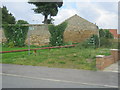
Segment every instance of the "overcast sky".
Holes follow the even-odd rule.
[[[118,8],[118,2],[109,2],[110,0],[106,2],[96,2],[92,0],[86,0],[86,2],[84,2],[85,0],[80,2],[80,0],[79,1],[79,3],[77,0],[69,2],[68,2],[64,0],[64,3],[62,7],[60,8],[58,13],[57,16],[53,17],[55,20],[54,24],[58,24],[62,22],[66,19],[76,14],[77,14],[81,17],[93,23],[95,23],[100,27],[98,28],[109,29],[117,29],[118,27],[118,10],[117,12]],[[21,20],[20,19],[28,21],[31,24],[42,24],[43,19],[44,19],[42,15],[40,14],[35,14],[33,10],[30,9],[35,8],[35,6],[27,3],[28,2],[9,2],[5,1],[7,2],[2,2],[2,5],[5,5],[11,13],[15,16],[17,20]]]

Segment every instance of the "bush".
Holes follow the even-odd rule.
[[[94,35],[88,40],[88,44],[93,44],[91,45],[95,48],[98,48],[99,46],[99,39],[98,35]]]
[[[88,39],[78,44],[77,47],[81,49],[84,48],[98,48],[99,46],[99,39],[97,35],[94,35],[92,36]]]
[[[8,45],[9,48],[13,48],[15,46],[14,43],[15,42],[9,42]]]
[[[112,49],[112,45],[113,45],[111,41],[113,39],[113,35],[108,31],[110,30],[105,30],[101,29],[99,30],[99,34],[100,38],[99,36],[100,40],[100,47],[108,47],[106,48],[111,47]]]
[[[111,48],[118,49],[120,49],[120,46],[119,48],[120,44],[119,40],[113,39],[108,40],[112,43]]]
[[[27,36],[28,30],[28,26],[22,26],[22,24],[28,24],[26,21],[20,20],[15,24],[13,25],[9,25],[7,24],[3,25],[5,36],[7,40],[6,45],[7,43],[9,47],[9,42],[11,45],[11,41],[14,45],[15,46],[21,46],[19,47],[26,45],[24,44]]]
[[[60,46],[64,44],[63,41],[63,34],[67,26],[67,24],[68,23],[64,22],[63,23],[57,26],[51,25],[48,26],[50,34],[51,34],[50,41],[50,45],[55,46]]]
[[[107,47],[107,48],[112,46],[112,42],[108,39],[103,37],[101,38],[100,39],[100,47]]]
[[[101,38],[105,37],[103,38],[112,39],[114,38],[111,32],[108,31],[110,30],[106,30],[100,29],[99,32],[99,37]]]
[[[100,29],[99,32],[99,37],[105,37],[105,31],[102,29]]]
[[[105,30],[105,38],[109,39],[113,39],[114,38],[113,35],[108,31],[110,30]]]

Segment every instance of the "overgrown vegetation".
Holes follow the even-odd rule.
[[[29,27],[28,26],[24,26],[21,24],[28,24],[27,21],[22,20],[18,20],[18,22],[17,23],[12,25],[6,24],[3,25],[5,36],[7,40],[8,41],[4,44],[8,46],[8,47],[12,47],[17,46],[21,47],[25,45],[25,43],[24,45],[25,41],[28,31]]]
[[[79,69],[92,70],[96,70],[96,61],[95,59],[96,55],[100,55],[99,54],[108,56],[109,55],[110,55],[109,49],[102,48],[98,49],[94,49],[90,48],[82,49],[81,50],[77,48],[62,48],[58,49],[54,49],[38,50],[36,55],[33,54],[33,52],[32,50],[30,55],[28,55],[28,52],[24,52],[10,53],[4,53],[2,56],[2,63],[13,64],[25,65],[42,66],[52,67],[63,68],[68,68]],[[25,49],[23,48],[11,48],[3,47],[3,51],[16,50]]]
[[[81,48],[79,49],[86,48],[94,48],[95,49],[99,47],[99,39],[98,35],[92,35],[91,37],[84,41],[78,44],[76,47]]]
[[[64,44],[63,41],[63,34],[67,26],[67,24],[68,23],[64,22],[61,24],[56,26],[54,25],[49,25],[48,28],[49,26],[49,31],[51,35],[50,40],[50,45],[55,46],[60,46]]]
[[[106,48],[110,47],[108,48],[118,48],[116,44],[119,42],[116,42],[115,44],[113,37],[113,35],[108,31],[110,30],[106,30],[100,29],[99,32],[99,38],[98,35],[92,35],[91,37],[77,45],[77,47],[82,48],[100,48],[101,47]]]
[[[99,30],[100,42],[100,47],[104,47],[108,48],[108,47],[112,46],[113,42],[111,42],[113,38],[113,35],[108,31],[110,30],[105,30],[101,29]]]
[[[100,29],[99,32],[100,39],[102,37],[108,39],[113,39],[113,35],[108,31],[110,30],[106,30]]]

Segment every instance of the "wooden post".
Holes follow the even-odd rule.
[[[34,53],[36,57],[37,51],[37,50],[32,51],[34,52]]]

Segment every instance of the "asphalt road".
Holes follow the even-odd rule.
[[[2,84],[3,88],[106,88],[117,88],[118,86],[118,73],[112,72],[108,72],[92,71],[82,70],[70,69],[52,68],[45,67],[33,66],[17,65],[3,64],[2,67],[3,72],[2,79]]]
[[[86,85],[82,84],[73,82],[67,82],[57,81],[43,80],[31,78],[20,77],[16,76],[3,75],[3,79],[4,79],[2,83],[3,86],[1,87],[6,88],[108,88],[104,86],[100,86],[98,85],[99,86],[95,85],[88,85],[84,84]]]

